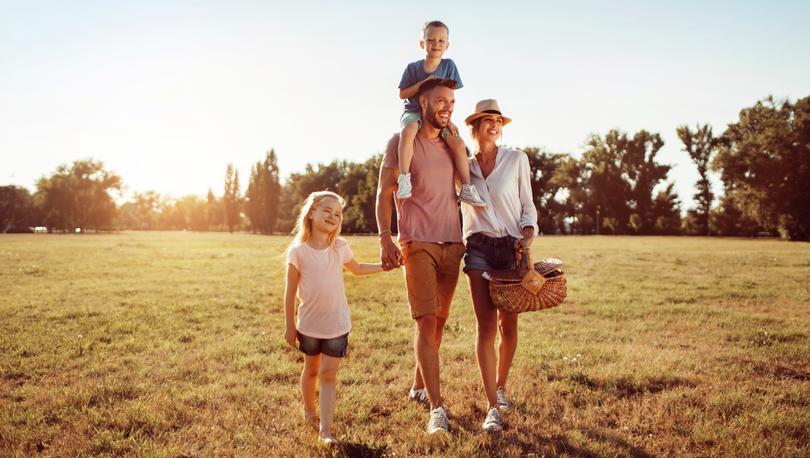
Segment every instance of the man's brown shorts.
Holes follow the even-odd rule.
[[[408,297],[412,316],[415,319],[428,314],[434,314],[438,317],[448,318],[451,301],[458,281],[460,262],[464,253],[464,245],[460,243],[437,243],[413,241],[405,244],[402,248]]]

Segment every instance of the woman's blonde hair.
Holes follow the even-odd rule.
[[[325,199],[330,198],[336,199],[342,209],[345,204],[344,199],[336,193],[329,191],[318,191],[310,193],[302,206],[293,232],[294,238],[290,246],[295,246],[310,239],[312,232],[312,221],[310,217],[312,210],[318,207]],[[341,213],[336,229],[327,236],[328,245],[332,245],[340,233],[343,217]]]

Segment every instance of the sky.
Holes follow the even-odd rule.
[[[780,99],[810,97],[810,1],[715,2],[590,2],[481,2],[272,1],[0,2],[0,185],[16,184],[34,190],[36,179],[78,159],[95,158],[124,179],[125,197],[150,190],[178,197],[190,194],[222,193],[227,163],[237,167],[244,190],[250,169],[271,148],[276,151],[282,176],[302,171],[306,165],[341,160],[362,161],[379,152],[398,127],[401,107],[397,88],[404,66],[425,56],[419,45],[421,24],[436,18],[450,25],[450,46],[445,56],[455,60],[465,86],[457,91],[453,119],[460,127],[478,99],[495,98],[513,122],[504,129],[503,144],[519,147],[535,146],[580,157],[589,136],[617,128],[631,135],[641,129],[659,133],[666,142],[657,159],[673,167],[669,174],[686,208],[691,208],[697,172],[675,133],[677,125],[710,123],[717,135],[738,118],[739,111],[770,95]]]

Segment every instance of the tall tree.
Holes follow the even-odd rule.
[[[557,200],[558,195],[563,191],[565,180],[556,177],[562,165],[570,156],[566,154],[545,152],[536,147],[524,147],[529,160],[532,194],[538,214],[538,224],[542,233],[552,233],[564,231],[564,222],[565,205]]]
[[[719,149],[712,163],[713,167],[721,172],[721,177],[727,190],[732,189],[735,202],[744,215],[752,218],[766,230],[776,230],[792,240],[810,240],[810,96],[792,103],[788,101],[777,101],[770,97],[740,111],[738,122],[730,124],[724,133],[724,144]]]
[[[626,142],[626,149],[622,158],[623,177],[628,184],[628,205],[637,216],[631,216],[634,222],[633,227],[636,232],[642,234],[650,234],[654,232],[655,224],[655,216],[653,212],[653,190],[659,183],[665,179],[671,166],[659,164],[655,159],[659,150],[663,147],[664,143],[659,134],[641,130]]]
[[[587,187],[587,200],[580,203],[580,213],[579,217],[584,231],[587,227],[589,232],[596,229],[603,233],[610,233],[623,234],[627,232],[631,213],[628,203],[630,191],[630,187],[624,175],[624,157],[629,141],[626,134],[612,129],[603,137],[593,134],[588,142],[588,148],[583,154],[583,171],[584,178],[583,185]]]
[[[122,185],[120,176],[105,169],[102,162],[88,159],[75,161],[71,166],[60,165],[50,177],[43,177],[38,180],[35,200],[43,213],[47,226],[52,229],[72,230],[76,228],[87,229],[100,229],[110,226],[116,213],[116,206],[110,193],[114,191],[120,191]]]
[[[271,149],[267,154],[263,162],[257,162],[251,170],[251,174],[245,200],[246,213],[251,223],[251,228],[254,233],[259,232],[263,234],[269,234],[273,231],[278,214],[278,206],[281,190],[276,153]]]
[[[669,183],[666,188],[657,193],[652,206],[652,210],[655,223],[654,232],[666,235],[675,235],[681,232],[682,223],[680,213],[680,202],[677,194],[674,190],[674,183]]]
[[[225,212],[225,218],[228,229],[231,233],[239,226],[241,210],[241,199],[240,195],[238,170],[235,169],[232,164],[227,164],[226,173],[223,200]]]
[[[693,132],[687,125],[682,125],[677,128],[677,134],[684,146],[683,150],[687,152],[697,168],[699,178],[696,184],[696,192],[693,196],[698,206],[689,213],[693,213],[697,228],[699,234],[711,235],[709,220],[712,202],[714,197],[708,175],[711,156],[720,143],[720,139],[713,136],[711,125],[706,124],[702,126],[698,124]]]
[[[0,186],[0,233],[11,231],[17,228],[22,228],[37,225],[37,215],[32,196],[26,188],[15,186]]]

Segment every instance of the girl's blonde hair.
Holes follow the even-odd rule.
[[[342,209],[345,204],[344,199],[336,193],[329,191],[317,191],[310,194],[302,206],[293,232],[294,238],[290,246],[291,247],[306,241],[311,237],[312,231],[312,221],[310,217],[312,210],[318,207],[326,198],[331,198],[336,199]],[[331,246],[340,233],[343,217],[342,212],[336,229],[328,235],[327,240]]]

